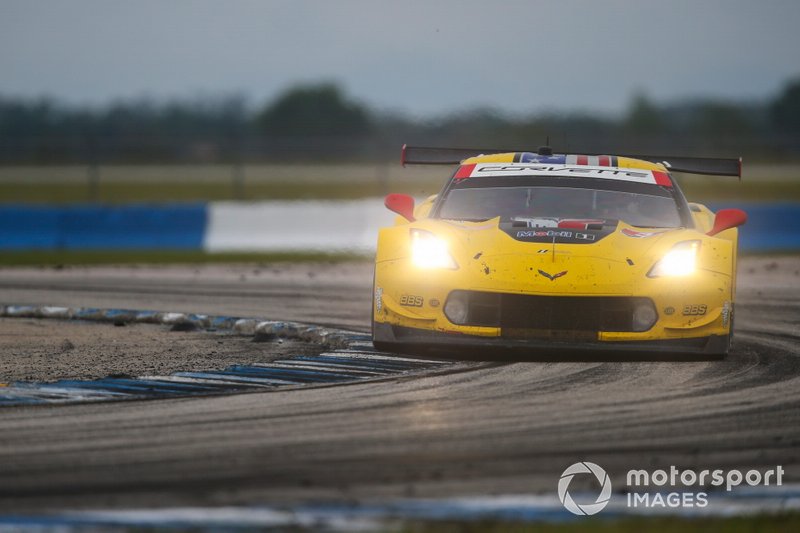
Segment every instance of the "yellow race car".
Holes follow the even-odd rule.
[[[741,176],[741,159],[724,159],[555,154],[546,146],[533,153],[403,147],[403,164],[458,164],[457,168],[440,193],[416,205],[411,196],[388,194],[384,204],[399,215],[394,226],[379,230],[375,265],[372,332],[375,349],[400,352],[432,347],[506,347],[655,351],[723,356],[728,352],[733,328],[737,257],[737,228],[747,220],[745,212],[728,208],[715,214],[703,205],[687,202],[670,171]]]

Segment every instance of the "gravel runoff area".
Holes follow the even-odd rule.
[[[146,324],[118,324],[46,319],[0,318],[0,383],[18,381],[53,381],[61,379],[92,379],[114,376],[166,375],[180,371],[197,371],[220,370],[230,365],[262,363],[289,356],[318,354],[322,348],[315,344],[293,340],[255,342],[252,336],[242,336],[224,332],[195,331],[173,331],[169,326]]]

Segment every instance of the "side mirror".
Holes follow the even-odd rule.
[[[722,209],[716,213],[713,228],[706,234],[712,236],[728,229],[740,226],[746,223],[747,219],[747,214],[743,211],[739,209]]]
[[[393,193],[387,195],[385,198],[384,203],[387,208],[403,217],[410,222],[415,221],[414,213],[415,201],[411,196],[404,194]]]

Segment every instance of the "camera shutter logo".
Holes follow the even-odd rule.
[[[593,515],[604,509],[610,500],[612,489],[610,479],[603,468],[594,463],[588,462],[580,462],[569,466],[562,474],[558,484],[558,495],[561,502],[567,510],[576,515]],[[568,491],[570,483],[576,474],[593,474],[602,487],[600,493],[595,502],[590,504],[579,504],[574,501]]]

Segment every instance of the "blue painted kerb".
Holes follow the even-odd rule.
[[[100,205],[35,206],[0,206],[0,250],[109,250],[160,249],[202,249],[207,221],[207,205],[200,203],[191,204],[133,205],[106,206]]]

